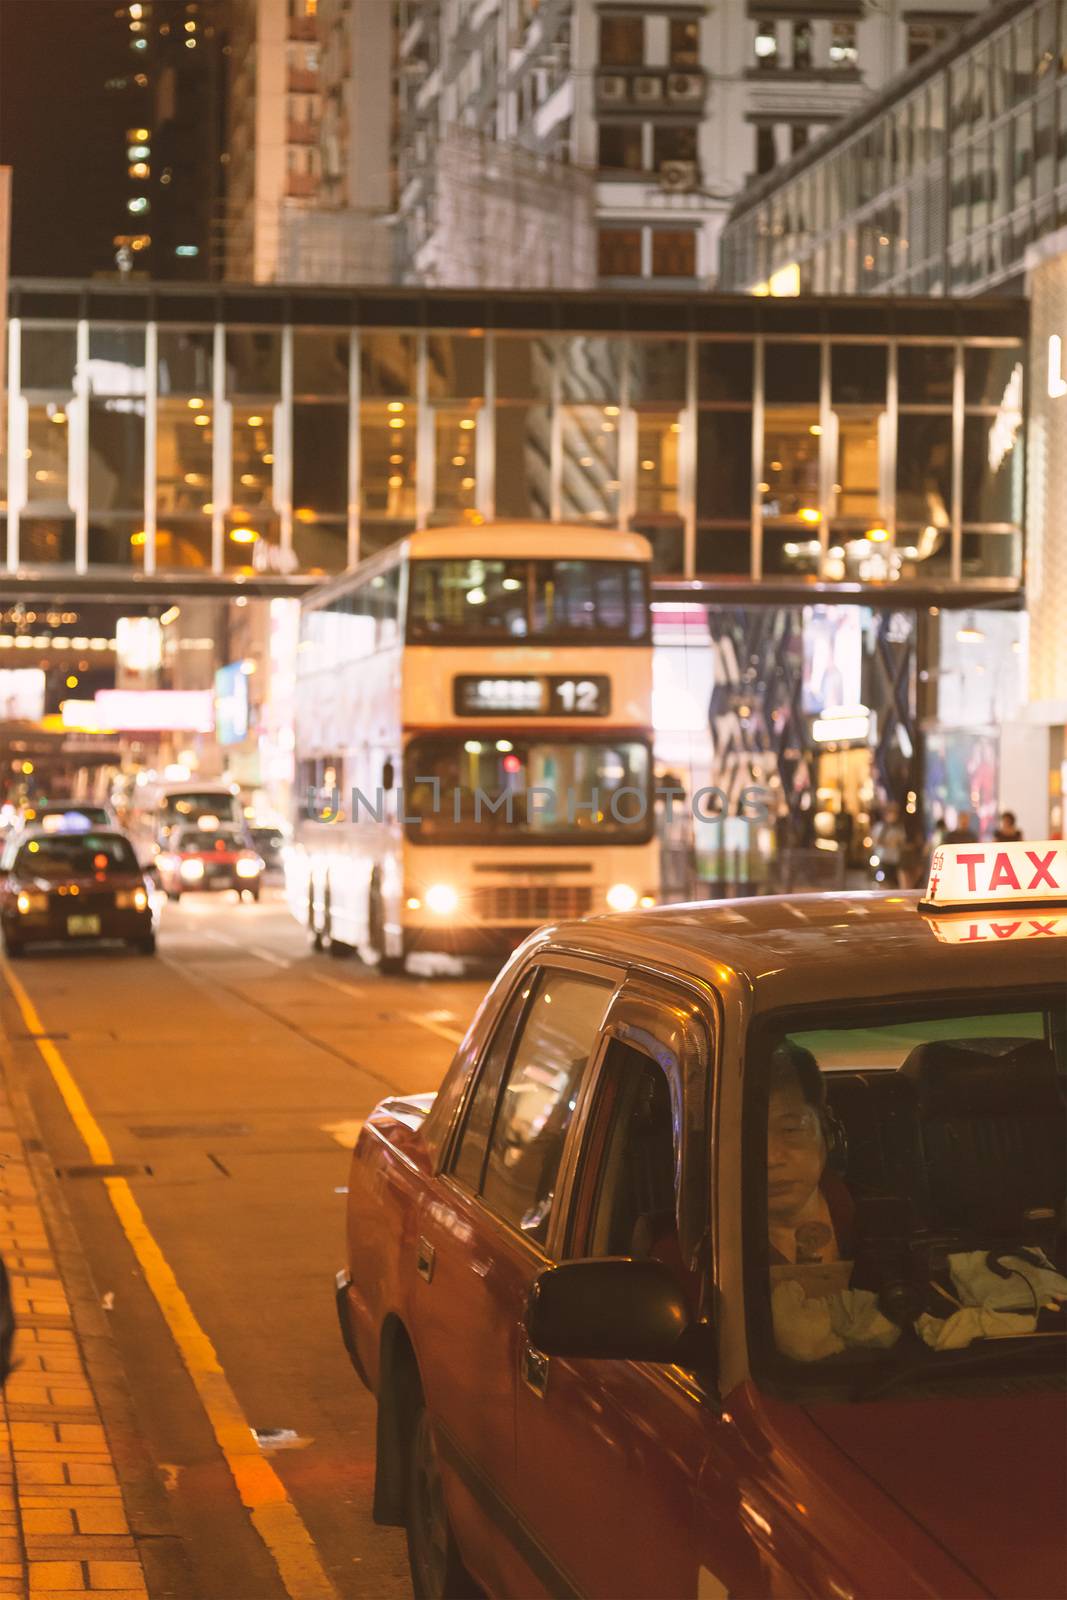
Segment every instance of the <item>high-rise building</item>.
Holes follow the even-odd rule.
[[[115,69],[105,85],[112,109],[115,169],[125,169],[115,191],[118,201],[113,241],[120,271],[137,270],[158,279],[210,277],[213,273],[212,232],[224,175],[221,137],[226,37],[224,0],[130,0],[112,11],[105,24],[114,31]]]
[[[320,119],[316,133],[319,156],[319,184],[315,205],[287,211],[279,245],[278,277],[289,282],[370,283],[388,281],[392,274],[392,232],[390,216],[393,198],[390,139],[392,111],[392,17],[389,3],[359,3],[355,0],[319,0],[314,15],[318,41]]]
[[[228,279],[274,282],[288,274],[281,269],[288,229],[296,218],[316,205],[320,187],[320,115],[319,41],[316,0],[231,0],[228,68],[226,164],[227,190],[225,209],[220,222],[219,254]]]
[[[580,209],[576,168],[593,174],[594,279],[619,287],[706,285],[715,278],[718,235],[734,198],[751,178],[782,163],[835,120],[849,113],[899,69],[967,18],[974,0],[942,0],[936,11],[916,12],[901,0],[804,0],[734,0],[716,7],[681,5],[661,0],[396,0],[395,127],[398,271],[404,281],[449,282],[458,262],[446,236],[464,210],[463,236],[491,239],[493,248],[469,251],[461,281],[515,283],[540,263],[528,246],[547,193],[569,217]],[[537,161],[541,184],[523,183],[505,165],[482,184],[474,148],[460,165],[467,181],[457,196],[453,189],[450,150],[458,137],[482,141],[481,164]],[[526,229],[497,230],[492,207],[509,183],[530,220]]]

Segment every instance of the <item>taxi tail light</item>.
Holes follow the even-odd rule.
[[[18,894],[16,902],[18,912],[25,915],[46,910],[48,905],[48,896],[42,893],[28,892],[23,891]]]
[[[117,909],[132,909],[140,911],[146,910],[148,906],[148,897],[146,892],[143,888],[139,887],[131,890],[117,890],[115,897],[115,904]]]
[[[541,1274],[534,1282],[526,1308],[526,1330],[530,1343],[545,1354],[579,1358],[670,1363],[678,1360],[690,1323],[688,1307],[674,1271],[663,1263],[652,1260],[610,1259],[569,1261]]]

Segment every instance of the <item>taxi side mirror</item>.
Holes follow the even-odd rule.
[[[610,1360],[626,1360],[666,1363],[689,1359],[690,1312],[676,1274],[661,1261],[609,1258],[568,1261],[540,1274],[533,1284],[527,1303],[525,1325],[529,1342],[544,1354]]]

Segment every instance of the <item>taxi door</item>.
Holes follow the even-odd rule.
[[[477,1577],[495,1593],[513,1595],[529,1593],[528,1543],[516,1517],[515,1398],[525,1304],[535,1277],[552,1263],[546,1245],[553,1222],[557,1182],[575,1109],[587,1089],[591,1055],[621,974],[569,956],[565,966],[544,958],[519,978],[476,1068],[470,1095],[443,1174],[423,1201],[416,1250],[416,1353],[445,1482],[447,1504],[461,1551]]]
[[[525,1350],[521,1353],[516,1415],[519,1510],[543,1550],[543,1594],[615,1597],[710,1597],[753,1592],[752,1548],[738,1521],[737,1472],[727,1464],[738,1454],[730,1420],[701,1376],[678,1367],[559,1358]],[[623,987],[606,1021],[607,1039],[584,1128],[563,1253],[568,1257],[650,1255],[677,1270],[695,1317],[707,1314],[711,1277],[708,1175],[711,1114],[711,1040],[708,1022],[687,995],[644,980]]]

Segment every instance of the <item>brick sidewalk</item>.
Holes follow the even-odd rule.
[[[70,1305],[57,1267],[7,1096],[0,1080],[0,1249],[9,1270],[18,1324],[14,1347],[15,1365],[0,1404],[0,1595],[20,1595],[42,1600],[68,1600],[94,1593],[115,1600],[146,1600],[145,1576],[127,1521],[117,1474],[76,1338]]]

